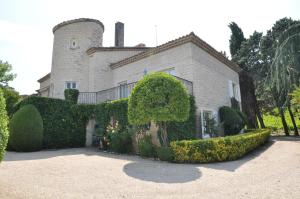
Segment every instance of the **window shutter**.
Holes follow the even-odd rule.
[[[238,97],[238,101],[241,102],[241,98],[240,87],[241,86],[237,85],[237,89]]]
[[[228,86],[229,90],[229,94],[230,98],[234,96],[233,91],[232,81],[230,80],[229,80],[228,84],[229,88]]]

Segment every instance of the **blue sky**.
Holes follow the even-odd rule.
[[[294,19],[300,19],[300,1],[294,0],[254,0],[250,1],[232,0],[223,1],[211,0],[207,1],[201,0],[194,1],[190,0],[179,1],[171,0],[153,0],[149,1],[137,0],[109,0],[105,1],[95,0],[25,0],[0,0],[0,59],[12,63],[13,71],[18,76],[10,85],[22,94],[32,94],[39,86],[36,80],[51,71],[51,64],[53,37],[52,30],[53,26],[63,21],[76,18],[94,18],[102,21],[105,27],[103,46],[112,46],[114,39],[114,22],[120,21],[125,23],[125,46],[131,46],[140,43],[144,43],[148,46],[156,46],[155,27],[157,25],[158,39],[158,45],[187,34],[192,31],[219,51],[225,51],[229,54],[229,43],[230,31],[227,25],[234,20],[242,29],[246,37],[256,30],[264,32],[270,28],[275,21],[283,17],[290,17]]]

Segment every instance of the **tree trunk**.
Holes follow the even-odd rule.
[[[289,129],[285,118],[283,109],[282,108],[278,108],[279,110],[280,115],[282,122],[284,130],[285,135],[288,136],[289,136]]]
[[[242,109],[245,114],[246,114],[248,121],[248,127],[251,128],[258,128],[257,118],[255,117],[259,114],[257,114],[258,106],[255,94],[255,89],[254,85],[253,80],[245,71],[241,71],[239,74],[240,85],[241,91]]]
[[[153,122],[151,122],[150,131],[152,142],[155,146],[160,146],[160,142],[158,136],[158,129],[159,129],[155,122],[151,121]]]
[[[263,118],[261,114],[261,112],[259,107],[257,104],[257,111],[256,109],[257,113],[257,117],[260,124],[261,129],[262,128],[266,128],[264,123]]]
[[[288,109],[290,117],[292,121],[294,130],[294,134],[295,136],[299,136],[299,134],[296,122],[295,121],[294,116],[292,112],[291,107],[292,106],[288,105]]]

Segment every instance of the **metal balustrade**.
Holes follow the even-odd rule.
[[[78,102],[80,104],[93,104],[102,103],[102,102],[115,100],[125,98],[129,96],[134,86],[137,82],[132,82],[134,83],[124,84],[119,86],[104,90],[96,92],[81,92],[79,93]],[[189,94],[193,95],[193,84],[192,82],[179,77],[174,76],[179,80],[180,80],[187,89]]]

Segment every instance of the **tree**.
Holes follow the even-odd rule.
[[[0,60],[0,85],[1,87],[5,87],[8,86],[8,82],[13,80],[16,76],[15,74],[11,73],[12,67],[8,62],[4,62]]]
[[[285,109],[287,104],[288,96],[288,91],[285,87],[285,91],[279,89],[276,78],[276,73],[282,73],[283,76],[287,74],[283,72],[285,69],[277,64],[275,64],[276,60],[276,51],[278,51],[279,44],[279,40],[280,36],[292,26],[300,22],[290,19],[292,18],[282,18],[275,23],[271,29],[267,31],[267,33],[261,40],[260,52],[261,54],[263,65],[263,69],[268,75],[265,79],[269,81],[264,81],[264,85],[265,89],[269,91],[275,102],[275,104],[279,111],[283,125],[285,134],[289,136],[289,130],[284,114]],[[279,81],[284,80],[286,86],[287,84],[288,78],[280,77],[284,78]],[[285,64],[286,67],[290,64]]]
[[[1,88],[0,90],[0,162],[1,162],[3,157],[5,153],[5,151],[8,141],[8,134],[9,136],[8,129],[8,119],[7,114],[5,108],[5,100],[2,93]]]
[[[264,128],[264,124],[257,101],[255,93],[255,87],[253,79],[251,72],[255,70],[255,68],[259,67],[258,64],[259,63],[257,55],[261,33],[254,32],[254,33],[249,39],[245,39],[242,31],[236,23],[232,22],[229,26],[231,30],[232,34],[230,40],[230,49],[232,60],[238,64],[243,70],[239,74],[241,92],[242,106],[243,110],[247,116],[248,120],[248,128],[258,128],[257,120],[256,118],[258,117],[262,128]]]
[[[236,55],[241,46],[242,42],[246,40],[245,39],[243,32],[239,26],[234,22],[231,22],[228,26],[231,30],[232,33],[229,41],[230,45],[230,52],[232,57]]]
[[[14,107],[21,99],[21,98],[18,92],[14,90],[14,89],[10,87],[7,87],[2,89],[4,98],[5,98],[6,104],[6,108],[8,116],[11,118],[12,115],[14,111]]]
[[[153,73],[146,76],[136,84],[129,98],[128,109],[128,119],[130,124],[137,125],[149,124],[151,122],[155,122],[159,127],[161,134],[162,142],[164,146],[168,146],[167,125],[167,121],[178,121],[178,122],[187,120],[189,113],[190,105],[188,92],[181,82],[174,77],[170,75],[163,73]]]

